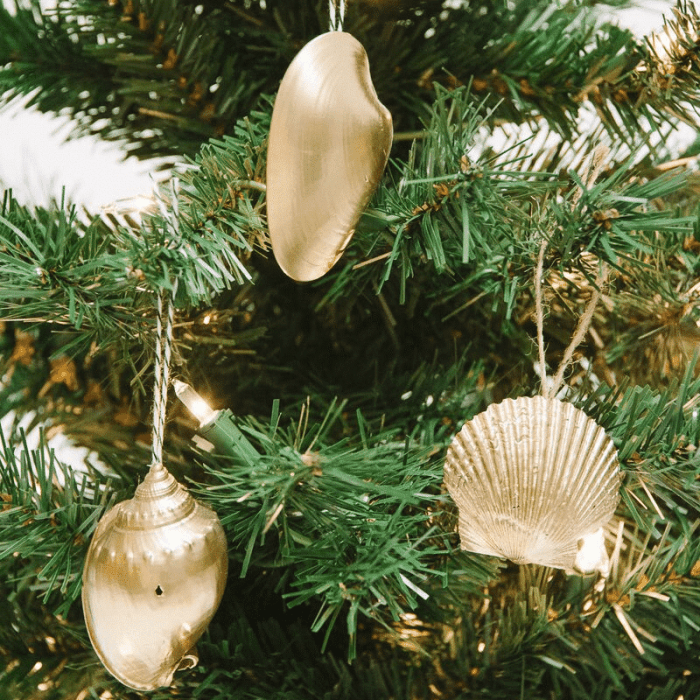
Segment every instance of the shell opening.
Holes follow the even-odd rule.
[[[161,586],[159,585],[158,585],[155,590],[155,594],[158,596],[164,595],[163,594],[164,592]]]

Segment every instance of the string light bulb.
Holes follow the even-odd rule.
[[[175,378],[173,384],[177,397],[200,423],[200,427],[204,426],[213,421],[216,417],[217,411],[211,408],[207,402],[188,384]]]
[[[199,422],[198,434],[212,444],[218,453],[241,458],[248,464],[254,464],[259,456],[257,451],[235,424],[231,411],[227,409],[219,410],[213,409],[189,384],[174,378],[173,383],[175,392],[178,398]]]

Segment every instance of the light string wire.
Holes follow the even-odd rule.
[[[329,14],[330,18],[329,25],[329,31],[343,31],[343,27],[344,21],[346,4],[345,0],[329,0]]]

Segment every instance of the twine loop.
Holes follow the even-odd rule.
[[[575,351],[584,338],[590,327],[595,310],[602,293],[602,286],[607,278],[608,268],[604,261],[600,266],[591,298],[578,322],[571,340],[565,351],[561,362],[554,376],[551,386],[547,385],[543,331],[544,316],[542,294],[544,255],[549,242],[544,236],[539,251],[535,275],[535,298],[539,369],[542,397],[551,398],[555,397],[563,382],[565,372],[571,363]],[[594,151],[585,178],[586,187],[590,187],[595,181],[599,173],[608,150],[604,145]],[[583,193],[582,189],[578,188],[573,197],[572,205],[575,206]]]
[[[168,386],[170,379],[170,362],[172,353],[173,337],[174,309],[173,299],[175,292],[175,286],[168,297],[162,290],[157,297],[156,340],[155,372],[152,429],[152,456],[151,467],[162,465],[163,461],[163,448],[166,417]]]
[[[177,279],[175,279],[169,293],[162,288],[157,295],[156,338],[154,372],[154,392],[152,426],[152,454],[151,469],[163,466],[163,449],[167,404],[167,397],[170,380],[170,367],[173,344],[174,302],[177,290]],[[167,203],[161,196],[157,196],[157,202],[161,215],[175,233],[178,229],[179,210],[177,197],[179,185],[177,178],[170,181],[170,199]]]
[[[345,0],[329,0],[329,14],[330,18],[329,23],[329,31],[343,31],[343,27],[344,21],[346,4]]]

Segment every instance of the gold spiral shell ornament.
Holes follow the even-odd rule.
[[[162,464],[162,446],[168,378],[169,343],[158,342],[156,357],[156,388],[154,406],[154,456],[148,473],[137,487],[133,498],[119,503],[106,513],[99,522],[89,548],[83,571],[82,605],[89,637],[98,656],[109,672],[123,684],[136,690],[147,691],[170,685],[177,670],[193,667],[198,661],[195,645],[212,618],[222,598],[226,581],[228,562],[226,537],[217,515],[194,499]],[[162,334],[162,302],[159,296],[158,339]],[[172,335],[172,307],[170,303],[166,336]]]
[[[367,55],[362,45],[351,35],[342,31],[331,31],[312,39],[295,57],[283,77],[273,109],[269,137],[266,182],[267,219],[273,252],[282,270],[295,281],[312,281],[324,275],[339,259],[351,239],[361,215],[378,185],[387,162],[393,138],[392,117],[379,100],[371,80]],[[331,0],[331,29],[340,28],[344,3],[338,9]]]

